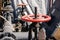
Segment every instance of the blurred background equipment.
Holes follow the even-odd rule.
[[[60,33],[59,29],[60,30],[60,0],[0,0],[0,38],[1,40],[34,40],[35,39],[35,40],[60,40],[60,34],[59,33]],[[45,22],[46,20],[49,22]],[[51,20],[49,18],[51,18]],[[47,20],[48,18],[49,20]],[[41,14],[43,14],[41,15]],[[28,22],[28,21],[30,21]],[[45,20],[45,21],[44,20]],[[36,23],[37,22],[37,23]],[[58,34],[58,35],[57,35]]]

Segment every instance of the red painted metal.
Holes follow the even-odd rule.
[[[43,14],[38,14],[36,19],[34,16],[34,14],[30,15],[32,14],[28,15],[21,16],[23,17],[21,19],[28,22],[47,22],[51,20],[51,17],[47,15]]]

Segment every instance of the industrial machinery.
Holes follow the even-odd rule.
[[[60,29],[60,2],[59,4],[60,0],[44,0],[46,1],[42,0],[0,0],[0,40],[60,40],[60,33],[59,35]]]

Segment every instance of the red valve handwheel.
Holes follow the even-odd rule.
[[[30,15],[26,15],[22,16],[22,18],[21,19],[28,22],[47,22],[51,20],[51,17],[47,15],[42,14],[38,14],[37,17],[38,18],[33,18],[35,17],[33,13],[31,16],[31,13]]]
[[[16,6],[26,6],[28,4],[19,4]]]

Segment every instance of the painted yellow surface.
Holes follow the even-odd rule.
[[[56,28],[56,29],[53,34],[54,37],[58,40],[60,40],[60,27]]]

